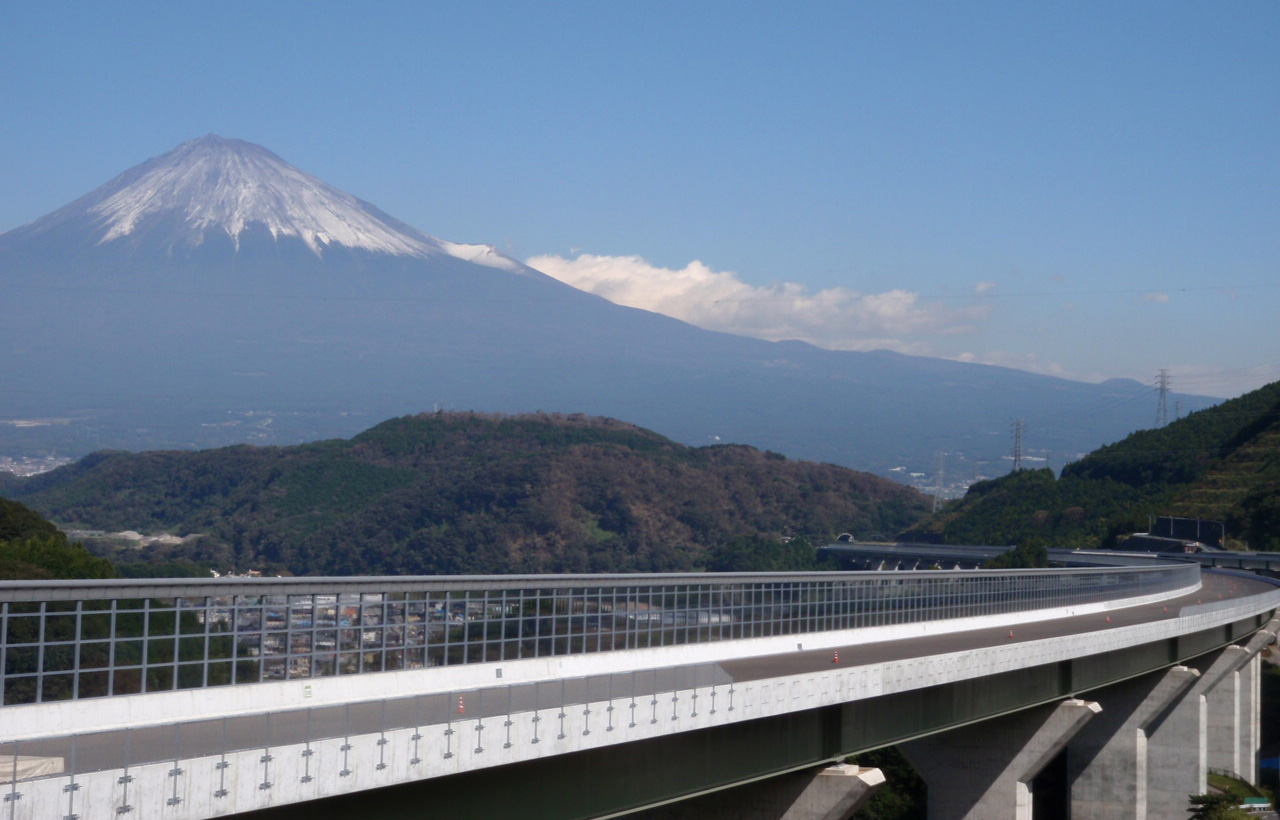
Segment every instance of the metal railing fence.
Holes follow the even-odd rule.
[[[1197,564],[1157,566],[988,571],[765,573],[729,574],[319,578],[0,582],[0,684],[5,705],[596,652],[884,626],[1086,604],[1186,588],[1199,582]]]

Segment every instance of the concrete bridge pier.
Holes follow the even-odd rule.
[[[1275,639],[1271,631],[1258,632],[1245,646],[1230,646],[1201,657],[1195,663],[1199,676],[1183,695],[1159,716],[1148,729],[1147,818],[1181,817],[1188,810],[1188,795],[1206,793],[1208,768],[1223,769],[1235,772],[1250,782],[1256,780],[1256,745],[1258,737],[1260,674],[1259,652]],[[1243,687],[1246,697],[1239,697]]]
[[[1101,709],[1098,703],[1071,699],[1052,705],[1042,706],[902,744],[898,747],[925,781],[928,789],[928,820],[1030,820],[1032,809],[1030,782]]]
[[[1147,731],[1152,722],[1181,698],[1201,675],[1198,671],[1184,666],[1177,667],[1141,676],[1088,694],[1089,699],[1097,701],[1102,707],[1102,713],[1074,736],[1067,747],[1067,774],[1069,785],[1072,817],[1087,817],[1093,820],[1146,820],[1148,813],[1150,767],[1162,765],[1163,761],[1150,759]],[[1184,793],[1181,797],[1183,812],[1187,806]],[[1161,817],[1178,815],[1156,814]]]
[[[1227,647],[1209,661],[1214,678],[1205,689],[1207,717],[1206,724],[1207,766],[1211,769],[1221,769],[1236,773],[1250,783],[1256,782],[1256,754],[1258,735],[1261,666],[1259,658],[1261,651],[1275,641],[1277,624],[1274,620],[1263,630],[1258,632],[1243,646]]]
[[[1255,634],[1245,646],[1226,647],[1211,666],[1222,674],[1206,691],[1207,721],[1207,764],[1210,769],[1224,769],[1235,773],[1250,783],[1256,783],[1257,747],[1259,742],[1261,651],[1276,640],[1274,620],[1266,629]]]
[[[809,774],[809,783],[780,816],[771,812],[762,813],[746,811],[729,816],[746,820],[844,820],[858,810],[885,781],[883,774],[878,768],[866,768],[848,764],[835,764]]]
[[[814,775],[808,786],[778,820],[844,820],[858,810],[885,781],[883,774],[878,768],[865,768],[847,764],[836,764],[822,769]],[[740,814],[736,817],[751,818],[751,814]]]
[[[886,780],[879,769],[846,764],[835,764],[779,776],[661,806],[631,815],[635,820],[845,820],[863,805]]]
[[[1239,667],[1247,664],[1245,649],[1231,646],[1226,652],[1225,660],[1228,667],[1214,686],[1206,692],[1207,712],[1207,762],[1209,767],[1243,774],[1239,752],[1241,739],[1240,735],[1241,689]]]
[[[1147,752],[1148,756],[1147,799],[1147,817],[1156,818],[1184,816],[1189,806],[1188,796],[1207,792],[1207,705],[1203,690],[1209,672],[1204,670],[1182,698],[1148,729]]]
[[[1241,703],[1240,764],[1242,768],[1240,772],[1250,783],[1257,784],[1258,764],[1258,752],[1261,745],[1261,684],[1262,656],[1260,652],[1253,656],[1238,673],[1241,679]]]

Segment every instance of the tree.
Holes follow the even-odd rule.
[[[70,543],[65,535],[50,523],[23,505],[6,499],[0,499],[0,580],[31,580],[61,578],[104,578],[115,577],[115,570],[107,560],[94,556],[77,543]]]
[[[715,546],[708,552],[706,570],[713,572],[787,572],[820,570],[833,568],[827,561],[819,561],[816,549],[804,538],[795,538],[785,541],[760,535],[742,535]]]
[[[1230,793],[1208,793],[1190,796],[1190,804],[1191,820],[1249,820],[1249,812],[1239,808],[1240,797]]]
[[[895,746],[858,754],[848,761],[858,765],[879,768],[885,778],[885,782],[872,796],[868,803],[853,816],[854,820],[923,820],[927,815],[927,786],[907,760],[901,754]]]
[[[1019,569],[1042,568],[1049,566],[1047,547],[1042,540],[1033,538],[1023,542],[1012,550],[995,557],[984,564],[985,569]]]

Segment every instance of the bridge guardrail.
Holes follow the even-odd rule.
[[[147,580],[0,582],[0,681],[4,705],[530,658],[914,623],[1086,604],[1182,589],[1199,582],[1198,565],[990,571],[769,573],[714,574]]]

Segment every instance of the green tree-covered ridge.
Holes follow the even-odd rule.
[[[145,681],[148,692],[172,687],[175,660],[192,661],[203,659],[205,648],[173,638],[175,613],[165,611],[142,613],[142,600],[121,600],[119,614],[108,613],[109,601],[88,601],[78,629],[74,615],[51,614],[42,624],[38,616],[45,613],[75,613],[77,602],[12,601],[8,605],[6,672],[11,675],[4,688],[2,705],[36,702],[38,684],[34,673],[44,667],[43,699],[58,700],[71,698],[76,690],[69,671],[79,663],[86,671],[79,675],[78,697],[94,697],[107,694],[109,684],[117,694],[141,692]],[[73,542],[42,516],[16,501],[0,498],[0,580],[36,580],[112,578],[118,575],[110,563]],[[220,635],[210,639],[207,652],[210,658],[230,658],[233,650],[230,636]],[[208,681],[211,686],[230,682],[231,664],[210,666]],[[191,611],[182,614],[182,634],[202,633],[204,628]],[[247,679],[256,677],[257,661],[239,661],[240,673]],[[180,675],[188,680],[203,681],[203,668],[190,667]],[[149,619],[150,634],[162,636],[141,642],[146,630],[144,617]],[[111,636],[126,639],[111,646],[101,640]],[[115,672],[106,671],[113,652]],[[88,641],[77,647],[72,641]]]
[[[0,498],[0,580],[34,580],[114,577],[115,573],[109,562],[94,556],[78,544],[72,543],[51,523],[32,510],[17,502]]]
[[[1057,479],[1050,470],[1025,470],[973,485],[965,497],[903,535],[908,538],[939,540],[949,543],[1006,544],[1042,539],[1052,546],[1084,548],[1116,545],[1123,536],[1147,529],[1149,515],[1166,515],[1224,521],[1231,546],[1280,551],[1280,382],[1155,429],[1137,432],[1066,466]]]
[[[234,447],[196,452],[98,453],[67,467],[22,482],[10,492],[68,528],[200,534],[204,537],[167,551],[151,549],[158,558],[184,557],[223,569],[278,569],[300,574],[414,574],[607,571],[682,571],[708,567],[710,550],[742,536],[808,536],[816,542],[846,531],[862,538],[890,535],[922,518],[926,499],[916,491],[876,477],[832,465],[801,462],[736,444],[691,448],[631,425],[609,419],[554,415],[500,416],[469,413],[437,413],[389,420],[353,438],[287,447]]]

